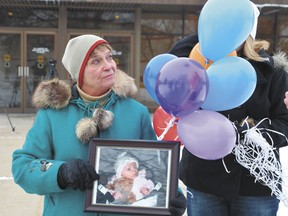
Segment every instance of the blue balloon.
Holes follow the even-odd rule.
[[[158,99],[156,95],[155,90],[156,79],[158,74],[164,65],[168,62],[179,57],[176,56],[171,54],[166,53],[168,54],[161,54],[154,57],[149,61],[145,68],[143,78],[144,84],[146,89],[148,93],[152,98],[153,100],[159,104]]]
[[[247,38],[251,32],[253,27],[254,21],[254,12],[253,7],[249,0],[210,0],[205,3],[202,9],[199,17],[198,26],[198,30],[199,42],[201,49],[202,55],[207,59],[215,61],[221,58],[226,56],[230,53],[238,48]]]
[[[228,56],[226,57],[214,62],[207,70],[207,74],[209,82],[209,90],[206,98],[204,102],[201,107],[206,110],[221,111],[227,110],[238,107],[250,98],[254,91],[256,87],[257,78],[255,70],[251,64],[246,60],[242,58],[233,56]]]
[[[161,106],[168,114],[179,117],[183,117],[193,112],[198,109],[203,103],[206,97],[208,89],[208,78],[205,69],[199,63],[194,60],[185,57],[181,57],[173,60],[164,65],[157,77],[156,84],[156,95]]]

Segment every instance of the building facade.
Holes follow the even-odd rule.
[[[143,82],[143,75],[146,65],[154,56],[167,52],[176,41],[190,34],[197,33],[199,15],[203,6],[207,2],[203,0],[114,0],[0,0],[0,7],[0,101],[1,113],[6,109],[10,112],[25,113],[32,113],[36,111],[31,104],[31,98],[34,90],[40,81],[57,76],[61,79],[68,79],[69,75],[61,63],[61,59],[67,42],[71,38],[83,34],[95,34],[101,36],[109,41],[113,48],[113,53],[119,68],[135,78],[136,84],[140,88],[139,101],[146,105],[152,110],[159,106],[147,95]],[[253,0],[261,12],[258,23],[257,38],[268,40],[271,45],[270,52],[281,50],[288,53],[288,0],[270,0],[269,4],[262,0]]]

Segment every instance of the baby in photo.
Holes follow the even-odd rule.
[[[132,157],[126,156],[126,152],[124,152],[118,156],[114,167],[116,174],[112,177],[110,182],[108,183],[107,187],[109,191],[113,196],[115,200],[114,203],[125,203],[130,204],[143,198],[149,194],[154,189],[155,185],[151,180],[146,178],[146,169],[139,170],[139,164],[138,160]]]

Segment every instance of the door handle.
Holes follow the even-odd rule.
[[[27,66],[19,66],[18,69],[18,76],[21,77],[28,77],[29,75],[29,67]]]
[[[21,77],[23,76],[23,67],[22,66],[18,66],[18,76]]]
[[[24,68],[24,75],[25,77],[29,77],[29,67],[27,66],[25,67]]]

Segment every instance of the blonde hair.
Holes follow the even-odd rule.
[[[264,40],[253,40],[253,39],[249,34],[249,36],[246,40],[244,44],[243,50],[243,54],[248,58],[255,61],[264,61],[267,59],[262,57],[258,54],[260,50],[268,50],[270,45],[270,44],[268,41]]]
[[[113,50],[111,46],[109,45],[111,44],[106,43],[102,43],[100,44],[91,52],[89,57],[91,57],[89,58],[93,57],[95,49],[96,50],[103,50],[101,49],[106,48],[112,52]]]
[[[96,48],[102,49],[104,47],[110,50],[111,52],[113,50],[111,46],[109,45],[111,44],[106,43],[102,43],[98,45],[95,49],[98,49]]]

